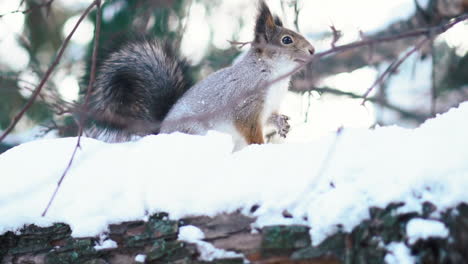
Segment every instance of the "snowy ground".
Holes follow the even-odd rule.
[[[253,205],[261,205],[254,214],[257,218],[256,226],[279,224],[308,224],[315,245],[336,230],[339,223],[348,231],[368,216],[369,206],[385,207],[390,202],[404,201],[403,211],[421,211],[422,201],[431,201],[440,211],[468,200],[468,103],[463,103],[460,107],[427,122],[415,130],[396,127],[384,127],[373,130],[344,128],[340,135],[332,134],[313,142],[257,145],[232,153],[233,145],[228,135],[212,133],[206,136],[192,136],[179,134],[148,136],[134,142],[110,144],[87,138],[82,139],[82,148],[75,161],[46,217],[40,217],[69,159],[77,138],[36,140],[16,147],[0,155],[0,170],[2,177],[0,188],[0,234],[9,230],[17,230],[25,224],[49,225],[55,222],[65,222],[71,226],[74,236],[95,236],[105,231],[108,224],[122,221],[144,219],[150,214],[159,211],[169,212],[171,218],[179,218],[188,215],[211,215],[243,209],[246,214]],[[444,236],[446,230],[441,223],[412,223],[413,238],[429,236]],[[295,217],[286,219],[281,215],[285,209]],[[434,225],[438,228],[439,232],[434,232]]]

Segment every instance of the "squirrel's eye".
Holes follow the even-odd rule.
[[[293,43],[293,41],[291,37],[289,36],[284,36],[282,39],[282,43],[286,45]]]

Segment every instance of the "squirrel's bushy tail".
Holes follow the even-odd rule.
[[[124,141],[139,135],[155,134],[159,132],[160,124],[172,106],[185,92],[192,84],[190,76],[189,66],[185,59],[179,58],[176,51],[168,43],[146,38],[140,38],[136,40],[128,41],[114,51],[109,53],[103,61],[99,62],[95,83],[88,102],[88,118],[90,125],[87,131],[91,136],[100,138],[107,141]]]

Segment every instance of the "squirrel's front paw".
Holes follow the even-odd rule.
[[[290,129],[290,126],[288,122],[289,118],[288,116],[280,114],[273,114],[270,119],[276,127],[277,129],[278,134],[285,139]]]

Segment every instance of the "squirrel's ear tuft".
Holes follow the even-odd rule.
[[[267,42],[269,41],[271,36],[274,31],[276,26],[275,21],[270,11],[270,10],[264,1],[265,0],[259,0],[258,14],[255,27],[255,42],[261,42],[263,37]]]
[[[276,26],[283,27],[283,24],[282,20],[278,17],[280,16],[275,15],[274,18],[274,22]]]

